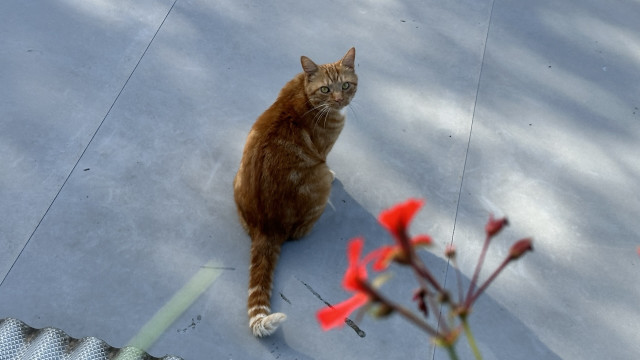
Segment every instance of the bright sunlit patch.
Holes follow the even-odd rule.
[[[151,318],[129,342],[128,345],[145,351],[155,343],[155,342],[178,317],[182,315],[205,290],[215,281],[222,271],[219,264],[212,260],[205,265]]]

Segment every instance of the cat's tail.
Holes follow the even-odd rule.
[[[270,239],[263,235],[259,235],[252,239],[251,253],[250,257],[248,301],[247,308],[248,308],[249,326],[255,336],[260,337],[268,336],[275,332],[281,322],[286,319],[286,315],[282,313],[275,313],[271,314],[270,301],[272,286],[272,277],[280,254],[280,250],[282,242],[275,239]]]

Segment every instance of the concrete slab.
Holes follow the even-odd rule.
[[[455,233],[454,241],[462,251],[461,264],[465,274],[471,276],[482,242],[482,228],[489,212],[509,216],[513,227],[492,245],[486,275],[502,261],[511,242],[526,236],[534,236],[536,252],[508,269],[490,290],[488,298],[480,302],[474,322],[482,349],[487,358],[506,359],[566,359],[637,358],[640,353],[637,325],[640,321],[637,247],[640,237],[637,215],[640,211],[640,163],[639,159],[640,121],[639,102],[640,24],[636,21],[640,6],[637,2],[611,4],[600,2],[511,1],[495,3],[487,45]],[[531,339],[542,341],[547,349],[526,346]],[[514,327],[512,318],[517,318],[522,326]]]
[[[537,252],[506,272],[479,304],[471,320],[486,359],[600,358],[603,353],[625,356],[639,351],[629,341],[638,311],[629,305],[639,292],[610,279],[637,266],[632,239],[638,239],[638,226],[631,221],[637,203],[637,164],[633,160],[638,127],[633,109],[637,40],[633,36],[635,3],[600,9],[596,3],[561,5],[543,2],[532,5],[486,1],[355,3],[336,0],[320,6],[291,1],[270,5],[249,1],[181,1],[173,2],[132,11],[124,5],[110,5],[116,19],[131,19],[131,32],[110,32],[107,24],[128,22],[91,17],[102,3],[68,2],[69,10],[37,15],[59,24],[72,23],[74,13],[86,13],[87,33],[115,40],[91,42],[91,51],[111,54],[129,50],[135,66],[148,42],[131,37],[135,30],[153,36],[168,11],[169,15],[110,111],[81,113],[80,118],[98,118],[72,158],[50,168],[61,178],[38,203],[3,223],[8,228],[24,220],[22,234],[34,234],[18,258],[16,251],[2,262],[14,265],[0,286],[0,317],[16,317],[35,327],[54,326],[74,337],[95,336],[118,348],[138,340],[151,355],[175,354],[186,359],[232,358],[332,359],[339,358],[447,358],[425,341],[424,335],[396,316],[380,322],[366,317],[357,324],[365,336],[350,328],[324,333],[315,322],[315,311],[327,302],[336,303],[349,296],[340,287],[348,238],[365,235],[368,250],[390,240],[374,219],[381,210],[410,196],[429,199],[411,230],[434,235],[440,250],[453,239],[460,249],[462,270],[469,278],[480,244],[482,227],[489,211],[510,216],[514,225],[489,253],[488,270],[508,251],[507,239],[535,235]],[[272,308],[290,316],[273,337],[257,340],[248,332],[245,308],[249,241],[237,223],[231,186],[246,135],[255,118],[272,102],[282,85],[299,71],[299,55],[306,55],[319,62],[333,61],[355,45],[359,89],[346,126],[328,161],[337,174],[329,207],[308,238],[285,245],[276,274]],[[68,130],[48,141],[52,147],[27,146],[33,132],[51,133],[46,123],[32,125],[31,130],[7,123],[14,137],[39,158],[51,157],[72,138]],[[105,67],[100,78],[89,70],[76,76],[43,60],[63,84],[89,79],[93,85],[69,98],[83,106],[88,91],[101,91],[101,80],[121,73]],[[394,268],[395,278],[384,290],[408,304],[413,282],[403,269]],[[30,194],[41,188],[16,171],[4,178],[1,187]],[[437,249],[423,257],[443,280],[451,271]],[[586,343],[614,329],[620,343],[594,352]],[[0,11],[6,18],[40,11],[14,1]],[[33,32],[46,39],[46,28],[22,28],[15,24],[7,27],[19,36]],[[132,69],[113,82],[108,111]],[[30,68],[12,54],[5,60],[24,73]],[[8,90],[17,105],[29,98],[24,94]],[[580,314],[563,313],[564,305],[580,305]],[[2,213],[11,214],[15,201],[2,203]],[[64,36],[55,49],[73,49]],[[617,327],[603,325],[630,313]],[[152,19],[146,30],[133,19]],[[595,37],[601,47],[593,47],[585,33]],[[606,306],[612,293],[619,307]],[[136,52],[121,44],[134,45],[145,44]],[[36,230],[36,225],[51,201],[51,207]],[[3,166],[18,158],[7,153]],[[596,241],[602,238],[616,238],[605,245]],[[14,105],[17,114],[31,107]],[[20,250],[23,242],[10,242]],[[592,69],[602,59],[608,63]]]
[[[428,343],[412,346],[418,334],[390,344],[388,323],[368,322],[364,340],[351,329],[322,334],[314,318],[315,311],[325,305],[309,289],[336,303],[346,297],[339,284],[345,264],[344,253],[346,240],[358,234],[369,235],[371,245],[387,240],[373,218],[381,209],[409,196],[430,197],[431,205],[421,218],[435,217],[434,221],[420,223],[415,230],[432,232],[445,242],[450,236],[488,19],[488,2],[465,8],[464,2],[430,6],[387,4],[367,7],[337,2],[344,15],[336,17],[334,8],[319,9],[292,2],[269,8],[253,3],[182,2],[178,2],[146,55],[23,254],[4,283],[0,300],[4,312],[35,326],[55,325],[72,335],[91,334],[122,347],[211,258],[225,269],[206,293],[149,349],[150,353],[171,353],[187,358],[208,358],[213,354],[235,358],[256,358],[268,355],[305,358],[335,358],[338,354],[389,357],[410,347],[416,356],[430,352]],[[358,71],[363,81],[347,127],[330,160],[338,175],[332,199],[333,205],[309,239],[285,247],[276,278],[273,307],[289,313],[291,319],[274,338],[258,341],[247,332],[245,302],[249,241],[237,224],[230,186],[248,130],[257,115],[271,103],[282,85],[299,70],[299,56],[305,54],[320,62],[333,61],[354,44],[358,50]],[[392,331],[405,332],[406,323],[392,318]],[[444,274],[445,263],[439,260],[437,268]]]
[[[168,11],[171,3],[152,1],[89,4],[81,1],[39,2],[5,1],[0,4],[0,30],[2,34],[0,55],[0,124],[0,225],[4,250],[0,254],[0,279],[4,277],[51,204],[107,113]]]

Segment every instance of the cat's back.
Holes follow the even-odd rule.
[[[252,166],[252,171],[256,171],[258,166],[263,171],[276,171],[292,167],[291,162],[298,163],[301,159],[314,162],[321,162],[322,158],[316,155],[311,146],[311,140],[305,140],[309,137],[304,118],[309,109],[304,92],[304,79],[303,74],[298,74],[283,87],[274,103],[257,118],[250,131],[246,142],[243,157],[244,166]]]
[[[291,124],[299,123],[301,115],[299,112],[306,107],[306,98],[304,95],[304,78],[302,73],[298,74],[282,88],[273,104],[259,116],[253,126],[251,132],[255,131],[257,136],[258,134],[272,135],[256,139],[257,141],[266,142],[270,141],[274,135],[287,135],[287,131],[282,132],[277,130],[289,130]]]
[[[306,130],[302,127],[302,119],[307,106],[304,94],[304,77],[302,73],[297,75],[284,86],[273,104],[259,116],[251,128],[246,141],[240,168],[236,176],[236,189],[240,181],[246,178],[244,185],[254,188],[258,183],[258,177],[263,185],[265,179],[286,176],[286,171],[299,166],[301,159],[308,161],[317,162],[322,160],[303,150],[306,148],[303,134]]]

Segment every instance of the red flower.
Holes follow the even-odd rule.
[[[322,309],[317,312],[317,318],[323,330],[327,331],[335,327],[339,327],[343,326],[347,317],[358,308],[366,304],[369,300],[368,294],[360,293],[356,293],[354,296],[338,304],[328,307]]]
[[[373,265],[373,269],[376,271],[381,271],[386,269],[392,261],[396,261],[402,264],[406,264],[408,260],[400,245],[387,245],[376,250],[371,254],[377,259]],[[432,238],[427,235],[418,235],[410,240],[411,246],[428,246],[432,244]]]
[[[427,246],[432,244],[432,238],[426,235],[419,235],[411,239],[408,233],[408,229],[411,221],[417,212],[425,202],[419,199],[410,199],[381,212],[379,216],[379,221],[386,229],[390,231],[396,241],[396,245],[384,246],[378,249],[375,255],[377,259],[372,268],[376,271],[380,271],[387,268],[391,261],[395,261],[406,264],[409,260],[403,250],[402,243],[408,241],[410,246]]]
[[[345,289],[351,291],[362,291],[361,282],[366,281],[367,277],[366,262],[359,259],[364,245],[364,238],[354,238],[349,242],[347,251],[348,267],[344,275],[342,284]]]
[[[347,256],[349,264],[344,276],[342,284],[345,289],[355,293],[352,297],[338,304],[319,310],[316,315],[319,322],[323,330],[328,330],[332,328],[344,325],[344,321],[353,311],[369,302],[369,295],[362,285],[367,279],[367,274],[366,267],[367,263],[373,259],[377,252],[373,252],[369,254],[361,261],[360,256],[364,243],[363,238],[355,238],[349,242],[348,247]]]
[[[414,216],[424,203],[424,200],[416,199],[410,199],[402,203],[398,204],[380,213],[379,218],[379,222],[392,233],[392,234],[398,241],[402,241],[402,239],[407,237],[407,230],[411,221]]]

